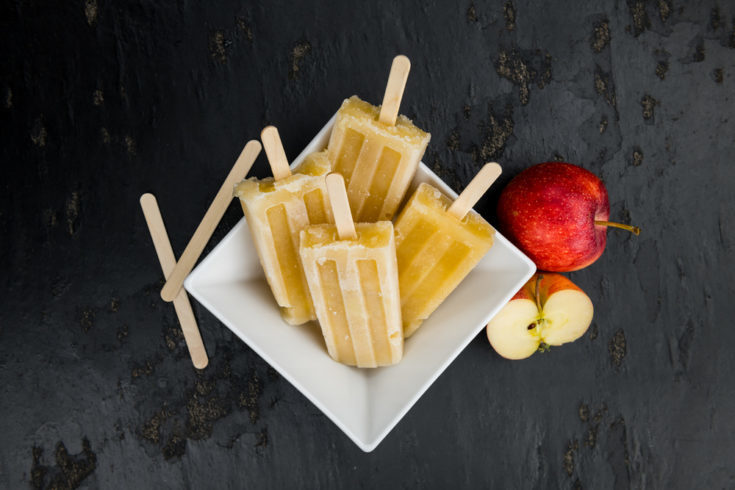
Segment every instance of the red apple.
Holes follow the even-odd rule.
[[[599,258],[605,248],[607,226],[613,226],[629,230],[637,235],[641,231],[636,227],[609,222],[609,199],[605,187],[598,177],[579,166],[562,162],[547,162],[530,167],[514,177],[501,193],[497,209],[500,228],[507,237],[534,261],[540,270],[563,272],[578,270],[591,264]]]
[[[542,347],[551,345],[555,346],[574,341],[585,333],[593,318],[593,304],[587,295],[567,278],[557,273],[544,273],[534,275],[500,312],[489,323],[486,330],[489,341],[498,354],[508,359],[522,359],[527,358]]]

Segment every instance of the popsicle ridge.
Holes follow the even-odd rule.
[[[336,261],[327,259],[317,261],[317,274],[320,292],[322,291],[324,303],[329,305],[329,313],[331,313],[332,321],[329,328],[322,328],[329,355],[334,359],[349,365],[355,365],[357,357],[349,326],[343,293],[339,286],[341,284]]]

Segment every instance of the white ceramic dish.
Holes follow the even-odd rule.
[[[291,326],[283,322],[265,279],[251,239],[244,217],[192,272],[185,281],[185,289],[308,398],[366,453],[372,451],[463,349],[535,271],[535,264],[498,233],[493,247],[472,272],[406,343],[403,360],[395,366],[373,369],[359,369],[338,364],[328,356],[319,326],[315,322],[301,326]],[[457,195],[422,163],[408,194],[421,182],[428,182],[453,198]],[[297,166],[306,155],[326,147],[334,120],[334,116],[292,164]]]

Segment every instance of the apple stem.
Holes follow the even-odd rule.
[[[539,289],[540,281],[544,278],[543,274],[537,274],[536,278],[534,295],[536,304],[539,314],[539,318],[529,325],[528,330],[541,326],[545,321],[542,314],[542,309],[540,296]]]
[[[623,229],[629,231],[635,235],[639,235],[642,230],[638,227],[614,222],[606,221],[602,221],[594,220],[594,224],[598,226],[602,226],[613,227]]]
[[[539,314],[542,310],[540,302],[539,286],[540,282],[543,277],[543,275],[542,274],[538,274],[536,279],[534,296],[535,296],[536,305],[539,312]]]

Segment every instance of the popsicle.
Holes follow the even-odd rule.
[[[299,232],[309,224],[327,223],[332,221],[331,209],[326,202],[326,190],[324,176],[329,172],[330,166],[325,151],[309,155],[292,174],[276,128],[269,126],[262,131],[261,138],[274,176],[262,179],[252,178],[244,180],[236,186],[235,193],[240,199],[266,279],[279,306],[282,316],[287,323],[297,325],[316,319],[303,271],[298,256]]]
[[[487,163],[454,202],[431,185],[424,183],[420,184],[399,215],[395,224],[397,257],[404,337],[409,338],[477,264],[493,245],[494,228],[471,208],[502,172],[498,163]]]
[[[359,367],[378,367],[397,363],[403,356],[403,338],[393,224],[389,220],[372,223],[353,223],[342,175],[332,173],[326,177],[328,194],[333,212],[335,224],[307,226],[301,233],[300,255],[318,319],[324,336],[329,355],[338,362]]]
[[[430,134],[419,129],[407,117],[397,115],[411,63],[406,56],[398,55],[393,61],[382,106],[377,107],[354,96],[344,101],[338,112],[328,145],[329,157],[334,166],[333,171],[342,174],[346,182],[349,201],[355,222],[373,222],[392,219],[410,184],[430,139]]]

